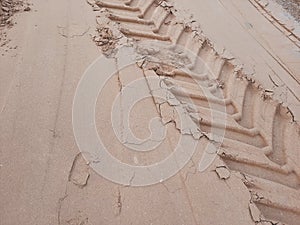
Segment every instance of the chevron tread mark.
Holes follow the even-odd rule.
[[[214,132],[218,135],[225,129],[224,141],[218,154],[231,170],[238,171],[243,177],[244,182],[252,196],[252,200],[262,212],[265,218],[274,221],[278,221],[292,225],[297,225],[296,221],[300,221],[300,181],[299,154],[300,138],[299,125],[292,121],[287,109],[277,102],[264,95],[247,77],[242,71],[237,69],[231,62],[218,54],[207,39],[202,37],[198,32],[183,24],[176,16],[153,0],[136,0],[118,1],[114,0],[109,2],[97,1],[97,5],[110,11],[110,18],[120,24],[120,30],[125,36],[132,37],[136,39],[159,40],[172,48],[178,45],[185,49],[185,53],[190,56],[191,61],[186,70],[174,69],[163,74],[157,74],[167,77],[166,84],[177,99],[182,102],[186,102],[193,105],[193,120],[202,130],[208,133]],[[225,115],[226,122],[222,121]],[[217,117],[212,119],[211,115]]]

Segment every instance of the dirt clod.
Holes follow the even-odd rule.
[[[28,6],[23,10],[26,11],[30,11],[32,9]]]

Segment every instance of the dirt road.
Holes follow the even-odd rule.
[[[152,0],[96,1],[72,0],[32,1],[31,11],[13,15],[14,26],[6,30],[8,42],[0,48],[0,206],[0,224],[57,224],[61,225],[136,224],[204,224],[221,225],[278,224],[298,225],[300,218],[300,140],[299,135],[300,95],[299,88],[300,60],[298,23],[281,24],[276,22],[278,5],[260,6],[261,1],[218,1],[204,0],[200,3],[190,0],[158,3]],[[181,157],[173,161],[177,169],[170,178],[166,175],[172,167],[172,162],[166,166],[166,171],[138,176],[143,167],[150,171],[151,167],[174,153],[179,145],[183,152],[180,156],[193,152],[192,156],[180,167]],[[98,149],[97,142],[93,143],[93,133],[83,132],[85,127],[94,128],[108,151],[114,157],[126,164],[133,165],[133,171],[108,165],[102,154],[90,156],[93,148]],[[76,120],[89,114],[88,103],[93,93],[98,99],[90,102],[95,105],[95,118],[88,124]],[[141,90],[148,96],[128,106],[129,99],[139,95]],[[127,121],[136,138],[130,139],[126,125]],[[105,84],[98,82],[113,71]],[[93,92],[97,85],[104,85],[100,92]],[[208,162],[208,167],[201,171],[201,162]],[[152,146],[156,149],[147,152],[143,146]],[[96,76],[89,81],[89,70]],[[121,50],[115,51],[125,45],[125,56]],[[81,91],[87,81],[91,85]],[[132,56],[136,56],[133,63],[128,59]],[[293,19],[284,17],[279,19],[289,21]],[[165,134],[159,132],[161,127],[165,130]],[[212,152],[208,150],[210,146],[216,149]],[[113,115],[113,106],[118,110]],[[126,115],[126,110],[130,109],[130,115]]]

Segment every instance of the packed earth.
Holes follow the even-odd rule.
[[[27,0],[0,0],[0,225],[34,224],[43,225],[116,225],[300,225],[300,0],[294,0],[184,0],[53,0],[49,1]]]

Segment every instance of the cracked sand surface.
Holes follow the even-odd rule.
[[[115,22],[120,19],[101,11],[101,7],[110,5],[87,3],[81,0],[63,1],[54,0],[50,2],[32,1],[36,12],[17,16],[17,25],[11,28],[8,35],[19,48],[16,52],[12,51],[1,57],[0,108],[0,145],[1,203],[0,224],[57,224],[61,225],[114,224],[225,224],[241,225],[258,224],[285,224],[296,225],[300,217],[299,200],[299,127],[294,121],[299,121],[299,48],[247,1],[216,1],[206,0],[196,3],[191,0],[184,2],[177,1],[167,10],[178,17],[164,21],[166,25],[177,26],[188,27],[178,39],[181,44],[187,42],[185,34],[207,37],[215,45],[205,42],[201,53],[212,71],[220,70],[220,77],[203,82],[212,92],[212,97],[229,96],[235,102],[226,104],[228,124],[231,128],[226,132],[224,145],[206,172],[199,172],[199,163],[206,145],[213,141],[210,131],[211,112],[206,110],[205,99],[197,101],[203,93],[194,87],[195,83],[181,71],[176,71],[178,66],[189,64],[190,58],[174,52],[163,51],[153,43],[149,44],[145,38],[165,40],[165,26],[152,28],[149,21],[139,21],[135,28],[142,30],[141,34],[130,30],[132,22],[124,21],[120,25],[129,26],[122,30]],[[99,96],[96,106],[96,126],[111,154],[129,164],[147,165],[164,158],[170,154],[176,145],[183,128],[178,126],[178,118],[173,106],[186,100],[183,95],[199,96],[192,101],[198,106],[196,113],[191,107],[186,110],[195,123],[185,124],[188,128],[200,126],[202,136],[190,129],[187,135],[194,135],[199,139],[195,154],[180,172],[166,181],[146,187],[135,187],[119,185],[105,179],[90,168],[89,163],[101,163],[101,158],[94,158],[92,162],[86,162],[79,151],[74,138],[72,123],[72,104],[77,85],[83,73],[93,60],[101,54],[100,50],[109,57],[117,54],[114,50],[117,45],[133,44],[143,60],[122,70],[116,59],[115,67],[120,69],[109,81]],[[169,102],[161,102],[154,97],[139,102],[131,111],[130,126],[135,135],[142,139],[149,136],[148,123],[154,117],[161,118],[167,133],[161,145],[152,152],[133,152],[117,140],[110,121],[111,115],[110,109],[115,97],[125,89],[132,80],[141,79],[144,83],[142,87],[154,91],[149,84],[149,76],[164,77],[163,81],[176,98]],[[203,69],[200,65],[187,72],[196,77]],[[242,73],[239,68],[234,68],[226,62],[244,64]],[[138,1],[130,1],[124,6],[116,0],[115,4],[121,4],[126,10]],[[152,63],[153,59],[160,59],[168,66]],[[181,16],[186,17],[181,24],[172,24]],[[278,105],[271,98],[279,100],[287,109]],[[126,37],[134,37],[146,42],[136,42]],[[111,10],[120,13],[121,9],[115,6]],[[191,43],[191,50],[195,50],[198,45]],[[247,116],[239,117],[238,110]],[[259,131],[251,132],[252,125]],[[181,93],[179,88],[185,88],[186,92]],[[222,119],[222,115],[215,113],[216,117]],[[136,178],[132,175],[129,184]],[[162,29],[152,33],[151,29]],[[201,26],[194,25],[195,19]],[[188,18],[192,12],[194,17]],[[147,29],[147,35],[142,34]]]

